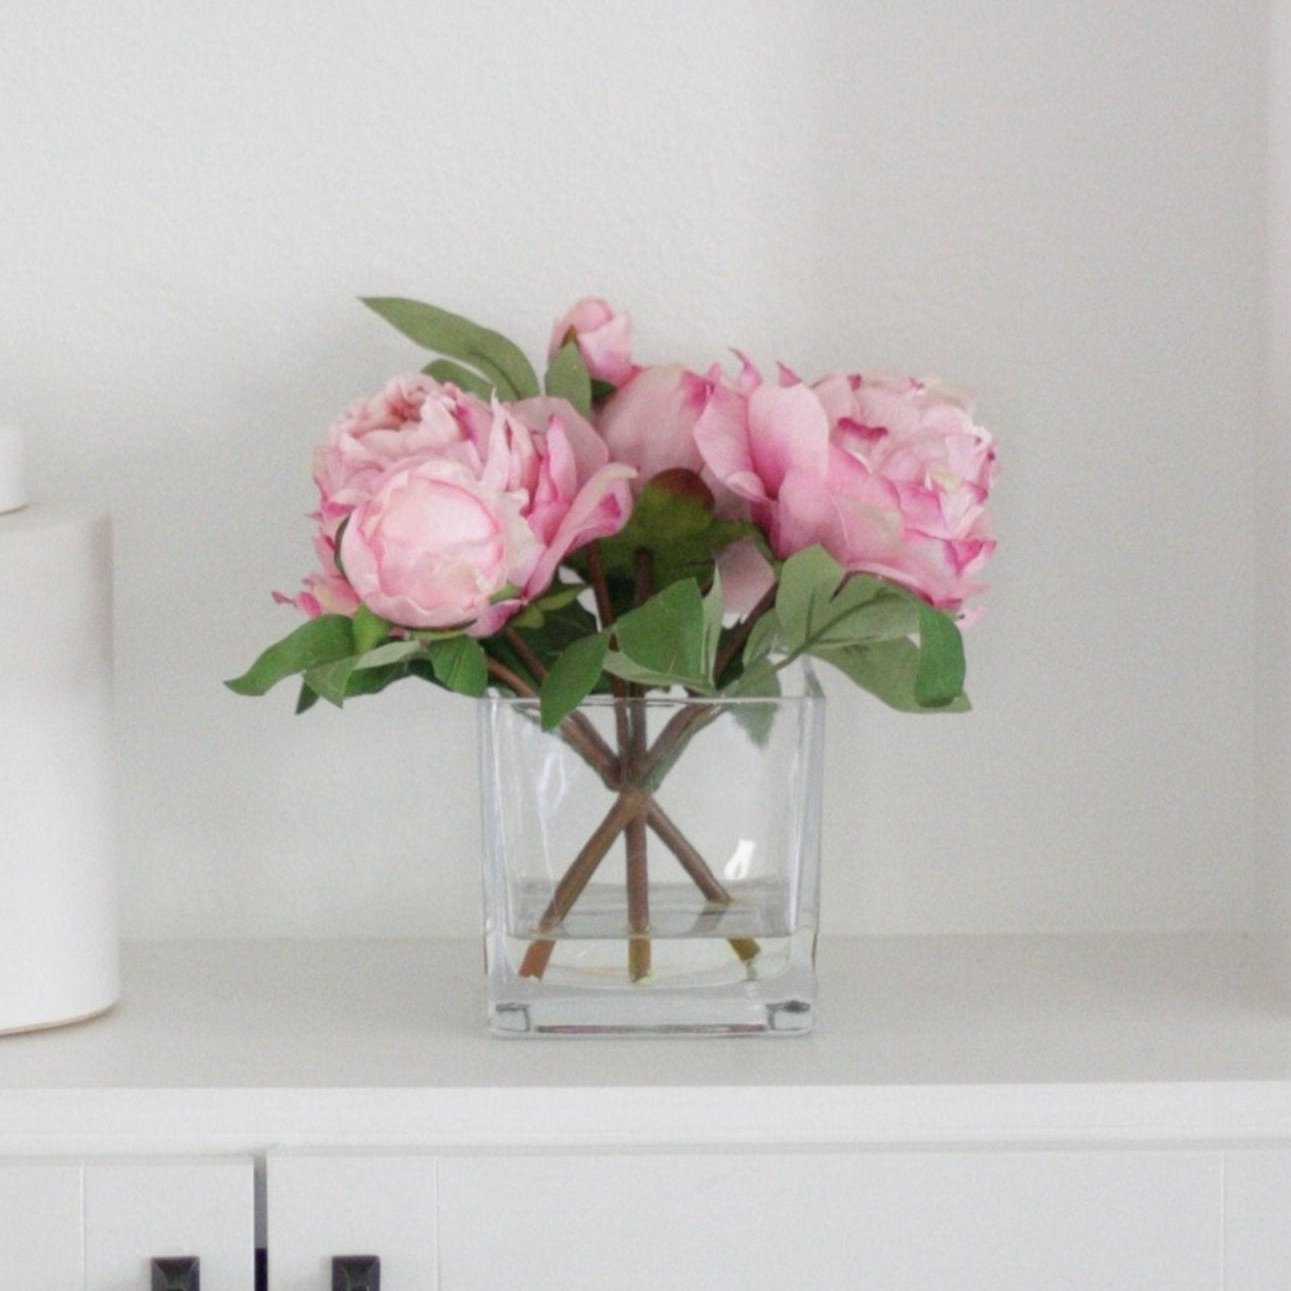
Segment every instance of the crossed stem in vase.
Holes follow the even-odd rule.
[[[598,775],[605,787],[616,794],[613,804],[560,879],[538,924],[542,932],[554,931],[568,915],[620,834],[625,837],[628,922],[628,968],[631,981],[640,981],[650,973],[651,955],[647,844],[650,831],[669,849],[707,901],[724,909],[733,899],[704,859],[660,805],[650,784],[658,769],[676,757],[686,742],[722,711],[716,704],[682,707],[665,726],[653,744],[648,743],[646,702],[641,688],[612,677],[615,709],[617,753],[582,713],[572,713],[559,726],[566,741]],[[520,976],[542,978],[556,946],[553,938],[539,937],[530,943],[519,969]],[[598,555],[593,548],[589,562],[601,626],[611,628],[614,619]],[[547,670],[518,632],[508,629],[507,639],[539,686]],[[536,697],[537,690],[504,665],[490,659],[490,674],[522,697]],[[747,637],[748,630],[768,605],[762,604],[746,618],[717,663],[719,678]],[[750,938],[727,938],[733,952],[747,965],[760,953],[757,941]],[[648,561],[638,560],[637,602],[649,595],[650,575]]]

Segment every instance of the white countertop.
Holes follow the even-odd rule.
[[[1291,1141],[1291,1000],[1265,980],[1251,942],[1238,936],[1145,936],[825,939],[820,951],[819,1027],[808,1038],[501,1040],[484,1030],[482,952],[477,941],[402,941],[137,943],[125,946],[123,1000],[110,1015],[75,1027],[0,1039],[0,1149],[8,1154],[107,1151],[261,1150],[270,1145],[474,1146],[484,1144],[749,1144]]]

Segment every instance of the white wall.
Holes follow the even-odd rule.
[[[471,705],[413,687],[295,720],[287,692],[253,703],[219,686],[294,620],[268,598],[309,568],[310,451],[336,410],[419,357],[353,301],[360,293],[414,294],[475,315],[539,350],[551,317],[580,293],[600,291],[636,315],[642,357],[706,362],[730,344],[807,369],[895,366],[972,386],[1004,453],[990,614],[970,640],[970,718],[899,719],[834,685],[828,787],[827,924],[835,930],[1175,929],[1247,925],[1255,892],[1254,485],[1263,349],[1263,5],[1187,1],[842,3],[473,4],[465,0],[372,0],[364,5],[100,2],[0,6],[0,413],[28,425],[37,494],[108,501],[117,517],[125,928],[134,935],[470,932],[477,923],[476,799]]]

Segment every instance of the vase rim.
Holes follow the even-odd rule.
[[[805,658],[797,661],[782,675],[794,678],[796,683],[791,691],[774,695],[691,695],[677,689],[651,692],[639,697],[624,698],[603,694],[585,696],[577,708],[598,707],[608,708],[621,704],[643,704],[660,707],[712,706],[729,708],[771,704],[785,705],[824,702],[825,695],[811,661]],[[477,701],[482,704],[519,707],[537,706],[541,703],[537,696],[524,696],[485,694]]]

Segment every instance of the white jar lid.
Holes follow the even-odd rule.
[[[18,427],[0,425],[0,514],[22,508],[27,504],[26,486],[24,464],[24,439],[22,431]]]

